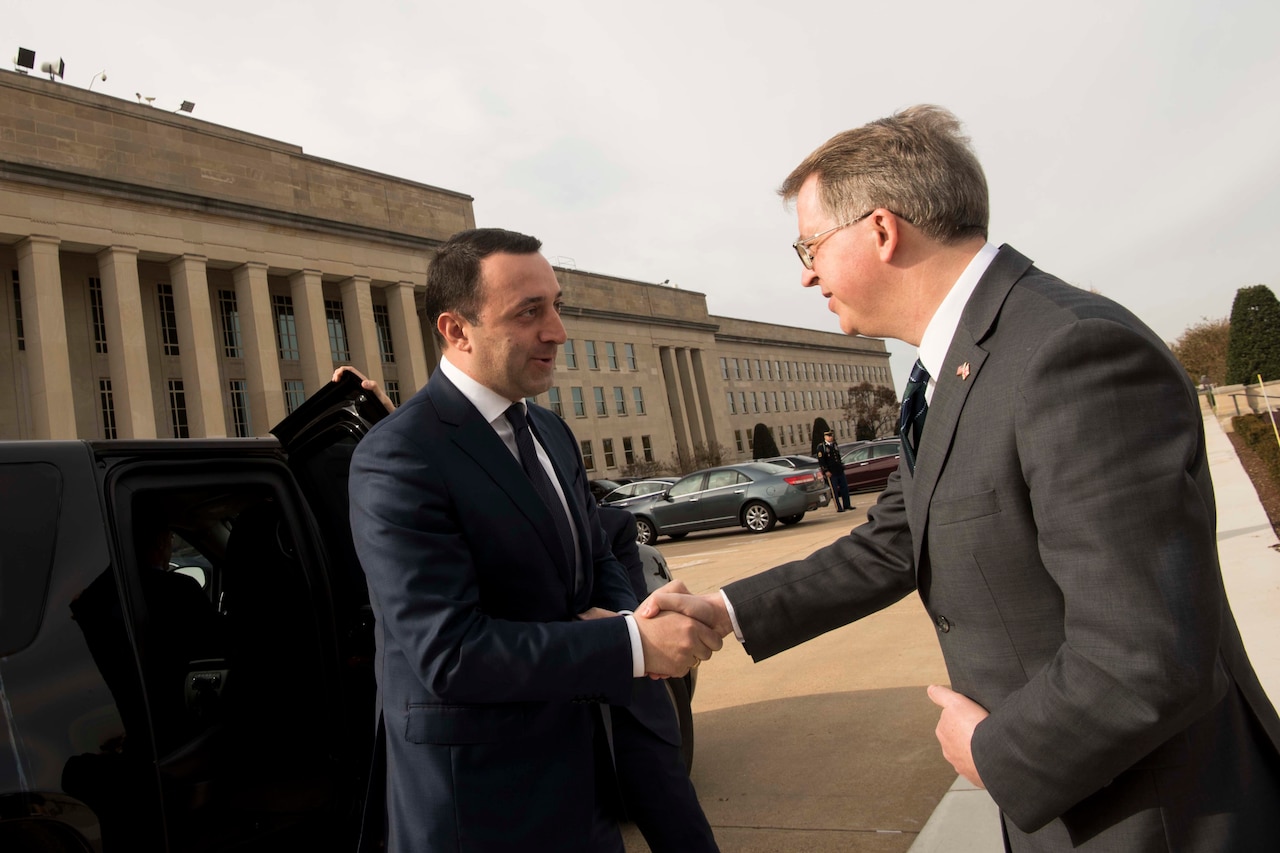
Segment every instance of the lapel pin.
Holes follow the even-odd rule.
[[[966,361],[957,368],[956,374],[963,382],[969,377],[971,369],[970,363]]]

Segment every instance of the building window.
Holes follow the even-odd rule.
[[[729,414],[736,414],[737,412],[734,392],[728,391],[726,394],[727,403]]]
[[[271,300],[275,322],[275,326],[279,356],[280,360],[296,360],[300,358],[295,317],[291,297],[286,295],[272,295]]]
[[[726,357],[720,357],[720,363],[722,379],[727,380],[729,379],[728,361]]]
[[[374,304],[372,307],[375,326],[377,333],[380,355],[382,363],[390,364],[395,362],[388,308],[386,305]]]
[[[747,448],[749,452],[753,452],[754,450],[753,442],[754,438],[754,430],[748,430],[746,433],[746,438]]]
[[[633,393],[634,410],[637,415],[643,415],[646,413],[643,395],[643,389],[639,386],[633,386]]]
[[[769,406],[769,392],[761,392],[761,401],[764,413],[768,413],[770,411]]]
[[[563,349],[567,369],[577,369],[577,359],[574,347],[574,341],[571,339],[566,339]]]
[[[117,432],[112,391],[112,384],[110,378],[99,378],[100,409],[103,432],[103,439],[117,439]]]
[[[162,349],[163,356],[180,356],[172,285],[165,283],[157,284],[157,290]]]
[[[582,389],[579,385],[571,388],[571,398],[575,416],[578,417],[586,417],[586,412]]]
[[[788,430],[789,444],[794,445],[795,443],[795,430],[794,425],[788,425]]]
[[[758,392],[753,391],[751,394],[751,411],[754,413],[759,413],[760,409],[759,406],[758,396]]]
[[[748,412],[747,403],[747,397],[745,391],[741,391],[739,394],[740,409],[742,413],[746,414]]]
[[[613,441],[610,437],[602,440],[604,455],[606,469],[616,468],[616,457],[613,448]]]
[[[645,435],[641,437],[643,457],[645,462],[653,462],[654,460],[650,436]]]
[[[594,370],[599,369],[599,364],[596,347],[596,342],[588,339],[585,343],[585,351],[587,363],[587,368]]]
[[[583,458],[583,462],[585,470],[595,470],[594,457],[592,447],[592,442],[589,440],[580,440],[580,446]]]
[[[624,355],[628,369],[633,371],[637,369],[637,362],[635,352],[634,345],[630,343],[624,343]]]
[[[764,373],[764,377],[768,380],[773,380],[772,363],[768,360],[763,361]]]
[[[760,359],[756,359],[755,362],[756,374],[758,379],[764,379],[765,377],[762,371],[762,365]]]
[[[235,291],[219,289],[218,294],[218,300],[223,336],[224,357],[237,359],[242,358],[241,335]]]
[[[25,342],[22,311],[21,293],[18,270],[12,270],[13,299],[17,347],[19,351],[25,351]]]
[[[624,437],[623,440],[624,461],[627,466],[633,465],[635,461],[635,457],[633,441],[631,437]]]
[[[608,417],[608,411],[605,397],[604,388],[596,385],[593,389],[596,415],[600,417]]]
[[[167,383],[168,397],[172,434],[174,438],[190,438],[185,399],[185,394],[183,381],[170,379]]]
[[[771,392],[773,408],[773,411],[776,412],[780,411],[779,406],[778,392],[774,391],[775,392]]]
[[[614,386],[615,413],[620,416],[625,416],[627,413],[627,406],[626,402],[625,389],[620,386]]]
[[[606,342],[606,359],[610,370],[618,370],[620,366],[617,353],[616,344],[613,342]]]
[[[558,387],[553,387],[548,390],[550,407],[555,414],[563,418],[563,406],[560,391]]]
[[[744,378],[749,381],[752,379],[752,374],[751,359],[743,359]]]
[[[334,363],[348,363],[351,359],[345,328],[344,310],[340,300],[324,300],[329,339],[331,350],[331,357]]]
[[[229,384],[231,408],[234,436],[239,437],[247,437],[251,435],[249,403],[246,380],[231,380]]]
[[[284,391],[286,406],[286,413],[292,413],[302,404],[306,397],[303,381],[298,380],[284,380]]]
[[[100,278],[90,277],[88,281],[93,338],[96,354],[107,354],[107,343],[102,288]]]
[[[731,374],[733,379],[737,380],[741,378],[740,365],[738,358],[731,359]]]
[[[398,407],[401,403],[399,384],[398,380],[385,380],[385,390],[388,397],[394,406]]]
[[[743,452],[744,448],[743,438],[741,430],[734,430],[736,451]]]

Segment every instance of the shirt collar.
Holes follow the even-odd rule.
[[[504,416],[507,409],[515,402],[524,404],[522,400],[512,401],[481,384],[467,374],[459,367],[451,362],[446,353],[440,362],[440,370],[475,407],[486,421],[491,424]]]
[[[955,282],[927,325],[918,348],[918,357],[930,375],[927,397],[931,399],[937,373],[941,368],[958,326],[965,307],[979,281],[998,253],[998,248],[987,241],[978,251]]]

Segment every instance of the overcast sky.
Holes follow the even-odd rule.
[[[820,294],[799,288],[795,219],[774,192],[791,168],[831,135],[915,103],[941,103],[963,120],[987,173],[992,199],[991,240],[1013,244],[1042,268],[1126,304],[1170,342],[1199,320],[1227,317],[1237,288],[1280,279],[1280,3],[1275,0],[1082,0],[1054,5],[986,0],[884,4],[850,0],[608,3],[561,0],[466,2],[220,2],[213,4],[60,2],[16,4],[5,13],[11,56],[21,46],[66,63],[65,83],[133,100],[138,92],[165,110],[191,99],[198,118],[302,146],[306,153],[473,195],[477,223],[537,234],[552,261],[586,270],[705,293],[711,313],[838,332]],[[900,394],[915,352],[891,340],[895,384]]]

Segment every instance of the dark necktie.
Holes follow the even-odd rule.
[[[905,391],[901,409],[899,431],[910,471],[914,472],[916,457],[928,409],[926,397],[929,375],[918,358],[911,372]]]
[[[576,577],[575,552],[572,532],[564,506],[537,455],[532,431],[523,404],[515,403],[506,410],[505,416],[513,428],[522,467],[553,518],[569,565],[574,566]]]

